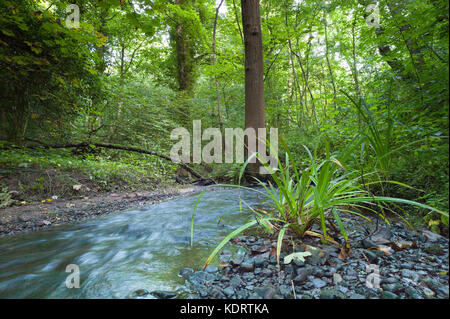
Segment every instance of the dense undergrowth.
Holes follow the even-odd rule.
[[[100,151],[96,154],[85,154],[75,155],[71,150],[25,149],[15,149],[3,150],[0,159],[0,183],[3,189],[2,193],[6,194],[13,192],[15,202],[8,200],[9,204],[39,200],[51,199],[53,197],[62,198],[106,192],[141,190],[167,186],[173,184],[172,176],[175,172],[176,166],[150,156],[129,154],[122,152]],[[2,206],[7,206],[6,199],[2,202]]]

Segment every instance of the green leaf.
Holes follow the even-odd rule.
[[[287,255],[284,259],[284,264],[288,264],[291,263],[292,260],[297,260],[303,262],[305,262],[305,257],[307,257],[313,255],[309,252],[307,251],[305,252],[298,252]]]

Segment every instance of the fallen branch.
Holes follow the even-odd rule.
[[[131,147],[109,144],[93,142],[87,142],[75,143],[63,144],[57,145],[49,144],[36,140],[26,138],[26,140],[40,144],[41,145],[35,145],[25,146],[28,148],[33,149],[41,147],[48,148],[77,148],[88,147],[92,145],[96,147],[121,150],[128,151],[156,156],[167,160],[172,161],[171,157],[159,153],[154,151],[139,149],[140,148]],[[185,169],[198,179],[205,180],[201,175],[185,164],[180,162],[181,163],[174,163]],[[215,181],[212,182],[216,183]]]

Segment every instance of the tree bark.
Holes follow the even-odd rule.
[[[264,81],[263,52],[260,13],[260,7],[259,0],[241,0],[242,12],[242,21],[244,34],[245,56],[245,127],[254,129],[258,139],[258,129],[265,129]],[[260,163],[250,163],[248,167],[248,173],[254,176],[259,174]],[[247,157],[251,155],[247,151]]]

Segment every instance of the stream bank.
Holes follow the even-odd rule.
[[[22,206],[16,206],[0,209],[0,236],[7,236],[29,231],[35,231],[64,224],[77,222],[111,213],[145,205],[149,205],[181,195],[191,194],[198,191],[202,188],[198,186],[190,186],[192,187],[174,188],[165,188],[155,191],[120,192],[89,196],[84,196],[74,199],[58,199],[47,201],[41,203]]]
[[[192,292],[191,298],[232,299],[436,299],[449,298],[449,258],[448,239],[425,230],[413,231],[399,223],[393,223],[391,227],[384,225],[377,230],[371,229],[372,236],[362,236],[363,232],[353,219],[347,223],[347,229],[353,229],[351,256],[343,258],[338,247],[321,243],[319,238],[307,237],[301,242],[295,241],[283,246],[284,250],[280,256],[280,268],[278,268],[276,256],[276,239],[247,236],[235,238],[233,242],[243,248],[245,253],[233,257],[226,248],[220,255],[222,267],[209,266],[203,271],[183,270],[181,274],[186,278],[187,286]],[[283,261],[288,253],[309,251],[312,255],[305,257],[304,261],[294,260],[286,265]]]

